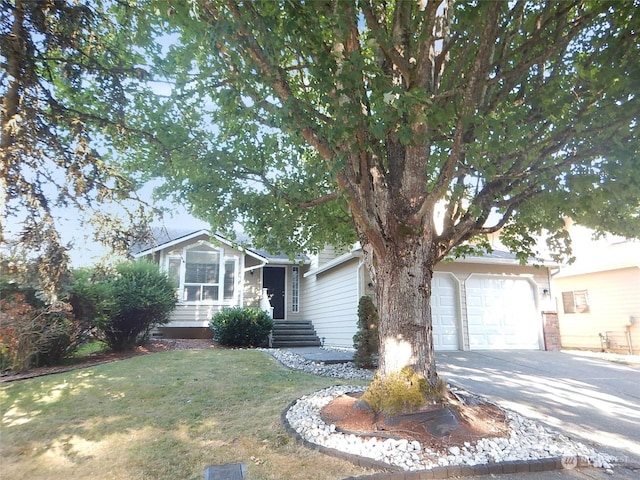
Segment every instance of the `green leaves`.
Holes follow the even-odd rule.
[[[174,5],[166,16],[162,2],[152,2],[159,15],[155,20],[171,41],[157,57],[157,69],[173,86],[168,95],[154,104],[162,107],[145,118],[163,141],[131,165],[167,179],[166,192],[172,192],[198,216],[225,230],[239,219],[260,244],[274,250],[313,250],[328,242],[352,242],[355,232],[379,246],[393,237],[396,225],[416,225],[429,230],[434,205],[443,204],[445,221],[437,242],[450,248],[470,238],[507,226],[508,246],[520,252],[533,253],[532,236],[546,229],[556,230],[563,215],[579,216],[582,221],[635,236],[638,188],[631,179],[638,146],[638,42],[634,39],[639,26],[632,2],[614,4],[566,2],[458,3],[449,11],[406,5],[341,4],[340,9],[318,2],[193,2]],[[598,213],[618,211],[616,222]]]

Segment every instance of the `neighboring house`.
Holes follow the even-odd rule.
[[[640,354],[640,241],[608,237],[592,241],[590,231],[573,225],[568,225],[569,231],[572,237],[576,259],[574,264],[562,268],[553,275],[553,284],[557,305],[561,342],[564,348],[596,350],[607,350],[620,353],[633,354]]]
[[[242,248],[218,235],[211,235],[207,230],[189,231],[163,230],[157,234],[154,245],[136,248],[135,256],[153,259],[174,279],[179,296],[178,305],[169,324],[160,329],[166,336],[209,336],[208,323],[213,314],[222,308],[234,306],[259,307],[264,287],[272,306],[274,319],[292,323],[302,320],[310,321],[325,346],[352,347],[357,325],[357,306],[361,295],[375,296],[375,290],[363,262],[361,250],[337,251],[330,247],[315,256],[300,256],[294,260],[253,249]],[[513,254],[497,251],[492,254],[439,263],[433,281],[432,309],[434,344],[437,350],[531,349],[544,349],[543,326],[543,312],[552,309],[549,266],[520,265]]]

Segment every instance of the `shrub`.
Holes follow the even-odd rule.
[[[273,321],[266,312],[256,308],[228,308],[216,313],[210,323],[214,339],[222,345],[239,347],[258,346],[266,340],[273,327]]]
[[[117,266],[115,273],[78,272],[76,282],[71,288],[71,302],[76,316],[89,320],[97,329],[97,337],[105,342],[113,351],[123,351],[131,348],[155,326],[168,323],[170,314],[175,309],[176,299],[175,287],[167,275],[159,271],[157,265],[144,261],[122,263]]]
[[[392,416],[403,413],[409,413],[430,402],[442,402],[446,395],[446,384],[439,378],[435,386],[430,386],[425,378],[418,375],[409,367],[404,367],[401,371],[389,374],[383,378],[377,373],[361,400],[367,403],[377,417],[382,413]]]
[[[376,359],[379,351],[378,322],[378,314],[377,309],[370,296],[361,296],[358,307],[358,330],[356,334],[353,338],[355,351],[354,358],[354,363],[361,368],[374,368]]]
[[[87,325],[73,318],[71,311],[71,307],[68,303],[59,301],[48,305],[40,306],[39,300],[35,306],[27,301],[28,296],[20,293],[14,293],[0,300],[0,366],[4,369],[9,368],[15,371],[22,371],[32,367],[54,364],[75,351],[86,339],[88,330]]]

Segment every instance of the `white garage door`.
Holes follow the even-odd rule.
[[[435,273],[432,282],[432,295],[431,302],[434,348],[436,350],[459,350],[458,331],[457,325],[458,299],[458,295],[455,281],[449,274]]]
[[[539,333],[541,321],[537,311],[533,287],[526,279],[486,275],[473,275],[466,281],[466,288],[470,349],[475,350],[502,349],[539,349]]]

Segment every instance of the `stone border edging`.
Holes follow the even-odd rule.
[[[389,464],[313,443],[303,438],[290,424],[286,416],[288,411],[299,399],[295,399],[283,410],[280,416],[282,424],[289,435],[299,444],[333,457],[348,461],[363,468],[382,470],[381,473],[356,477],[349,477],[343,480],[419,480],[442,479],[458,476],[477,476],[493,474],[506,474],[539,472],[564,469],[562,457],[554,457],[543,459],[536,459],[498,462],[471,466],[465,465],[438,467],[429,470],[407,471]],[[580,459],[576,457],[576,464],[580,467]]]
[[[297,443],[310,449],[315,450],[330,456],[348,461],[354,464],[364,468],[374,469],[389,472],[396,475],[403,475],[404,470],[388,463],[377,461],[373,459],[352,454],[310,442],[304,438],[291,426],[286,416],[289,410],[299,399],[295,399],[283,410],[280,416],[282,424],[287,432]],[[400,479],[403,477],[396,477]]]

